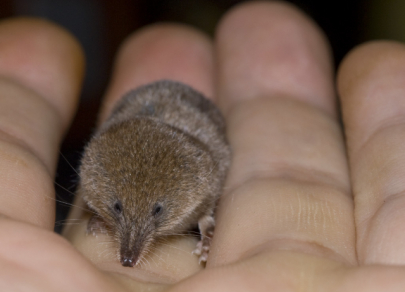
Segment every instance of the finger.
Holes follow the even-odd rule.
[[[126,40],[118,53],[112,79],[105,97],[100,121],[106,118],[114,104],[126,92],[140,85],[162,79],[170,79],[186,83],[208,96],[213,96],[213,87],[211,78],[213,69],[212,48],[211,41],[204,35],[193,29],[178,25],[154,25],[135,33]],[[145,263],[129,268],[122,267],[116,255],[116,247],[108,236],[97,235],[97,237],[85,236],[86,225],[85,221],[83,225],[72,225],[64,235],[84,254],[100,267],[106,270],[118,271],[131,277],[141,277],[144,281],[159,282],[172,282],[186,277],[201,269],[196,256],[191,253],[195,249],[196,241],[191,237],[181,237],[174,239],[168,239],[150,252]]]
[[[0,243],[0,284],[3,291],[39,291],[43,292],[58,291],[64,290],[65,291],[122,291],[122,284],[118,284],[116,279],[98,270],[81,255],[74,247],[61,237],[53,232],[27,224],[3,218],[0,221],[0,229],[2,236]],[[143,287],[133,285],[131,289],[136,289],[141,290]],[[60,287],[63,282],[63,288]]]
[[[322,34],[312,22],[290,5],[283,3],[249,2],[238,7],[227,14],[217,30],[218,86],[219,98],[226,114],[229,138],[233,153],[233,160],[226,187],[217,212],[217,224],[209,264],[215,266],[239,260],[262,249],[287,249],[322,255],[350,263],[355,263],[353,213],[344,147],[341,132],[336,118],[332,79],[332,67],[328,47]]]
[[[212,79],[213,65],[211,44],[207,37],[187,27],[173,24],[171,25],[158,25],[145,28],[137,32],[126,41],[122,46],[116,60],[112,80],[108,88],[101,112],[101,120],[105,119],[116,101],[124,94],[130,90],[142,85],[158,80],[167,79],[179,81],[189,85],[211,98],[213,97],[213,88]]]
[[[7,20],[0,23],[0,153],[1,167],[0,174],[2,193],[0,197],[0,214],[48,228],[53,228],[54,204],[53,178],[55,169],[59,143],[71,120],[75,107],[83,73],[83,54],[78,44],[69,33],[59,27],[43,20],[24,18]]]
[[[405,264],[405,251],[403,230],[405,226],[405,214],[403,210],[405,206],[404,156],[402,146],[405,141],[404,129],[405,101],[403,97],[405,92],[404,78],[405,58],[405,45],[391,42],[375,42],[361,46],[350,53],[343,62],[339,71],[338,86],[342,104],[342,110],[347,140],[356,210],[355,217],[358,236],[357,241],[359,260],[363,263],[378,263]]]

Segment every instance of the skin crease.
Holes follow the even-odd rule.
[[[234,159],[224,195],[217,212],[217,227],[207,268],[202,271],[188,252],[193,249],[193,239],[176,238],[142,270],[129,270],[110,260],[105,248],[109,238],[84,237],[85,221],[65,231],[68,241],[52,232],[53,218],[52,186],[58,144],[72,117],[82,77],[83,55],[75,40],[63,30],[47,22],[29,19],[16,19],[0,23],[0,130],[1,189],[0,204],[0,291],[27,289],[33,291],[267,291],[402,291],[405,284],[403,233],[402,207],[404,182],[401,175],[402,122],[405,56],[405,46],[391,42],[372,42],[356,48],[345,58],[338,71],[337,86],[341,100],[347,148],[338,125],[329,50],[324,37],[309,19],[292,6],[275,2],[247,2],[228,12],[219,24],[214,44],[193,29],[169,25],[154,26],[130,37],[119,53],[112,81],[106,95],[101,120],[107,115],[110,107],[129,86],[166,77],[182,81],[216,98],[227,119],[229,139],[234,151]],[[285,33],[279,33],[278,27],[286,28]],[[153,58],[168,62],[152,62]],[[174,58],[179,66],[173,69]],[[17,104],[11,96],[21,99]],[[26,131],[29,126],[37,131]]]

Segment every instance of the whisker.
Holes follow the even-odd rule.
[[[79,173],[71,164],[68,160],[63,154],[60,150],[59,152],[60,156],[62,157],[71,168],[78,176],[80,179],[80,175]]]
[[[160,244],[164,246],[168,246],[169,247],[177,250],[182,252],[186,254],[192,254],[189,251],[179,248],[174,245],[166,243],[161,242]]]
[[[75,193],[71,191],[55,181],[54,184],[56,185],[70,194],[74,196],[75,196]]]
[[[85,207],[81,207],[77,205],[71,203],[65,202],[61,200],[56,199],[49,196],[46,196],[46,197],[56,201],[56,202],[70,207],[74,207],[78,208],[87,212],[89,212],[95,215],[99,216],[99,214],[90,209]]]

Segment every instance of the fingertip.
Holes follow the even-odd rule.
[[[322,31],[313,21],[294,6],[284,2],[250,1],[241,4],[229,11],[220,22],[216,34],[217,45],[216,50],[219,66],[219,96],[224,107],[229,108],[238,102],[258,97],[271,96],[288,96],[305,102],[326,111],[330,114],[335,115],[336,106],[334,96],[332,60],[329,45]]]
[[[44,19],[25,17],[17,17],[4,20],[0,22],[0,73],[4,78],[11,79],[41,96],[54,108],[60,117],[65,130],[69,124],[77,105],[80,90],[84,73],[84,53],[79,43],[73,35],[65,29],[56,24]]]
[[[342,61],[338,69],[337,82],[339,93],[343,96],[357,86],[359,81],[366,81],[370,78],[378,78],[385,75],[387,71],[387,69],[392,70],[392,66],[400,68],[405,60],[405,45],[395,41],[380,40],[367,42],[356,47],[349,52]],[[374,77],[373,74],[379,74]]]
[[[113,75],[105,97],[100,119],[101,121],[106,118],[116,100],[128,91],[141,85],[162,79],[169,79],[186,83],[207,96],[212,98],[214,93],[212,80],[213,66],[212,43],[208,36],[201,32],[185,25],[166,23],[161,23],[148,26],[141,29],[130,35],[123,43],[117,55]]]
[[[353,49],[343,60],[339,68],[337,78],[337,88],[341,102],[343,119],[345,123],[348,140],[349,148],[353,147],[357,150],[364,142],[377,128],[392,122],[397,123],[399,118],[405,113],[405,104],[402,97],[405,93],[405,87],[403,81],[405,77],[405,73],[403,69],[405,65],[405,45],[394,41],[373,41],[361,45]],[[356,136],[350,135],[351,131],[356,131]]]

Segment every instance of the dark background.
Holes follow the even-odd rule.
[[[173,21],[190,24],[213,36],[216,24],[223,13],[235,4],[247,1],[231,0],[0,0],[0,18],[24,15],[38,16],[49,19],[67,28],[78,38],[85,50],[87,62],[87,71],[79,109],[74,122],[63,143],[55,183],[57,198],[63,202],[71,202],[78,177],[72,167],[77,168],[78,160],[83,147],[93,131],[100,100],[107,83],[114,55],[119,45],[126,36],[138,28],[151,23],[162,21]],[[355,0],[351,1],[319,0],[295,0],[287,2],[294,3],[313,18],[325,32],[331,44],[334,53],[335,65],[339,64],[344,55],[356,45],[367,40],[381,38],[405,41],[405,0]],[[58,203],[56,230],[59,231],[68,210],[66,204]]]

